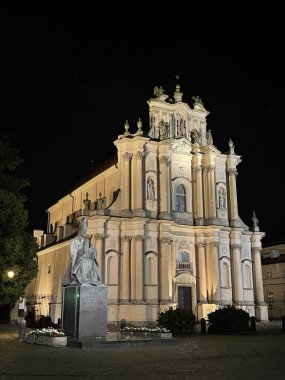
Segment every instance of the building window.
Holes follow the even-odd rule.
[[[269,291],[268,294],[268,306],[269,308],[273,308],[274,300],[274,293],[271,291]]]
[[[267,278],[271,279],[272,277],[272,271],[267,271],[266,274],[266,278]]]
[[[175,196],[176,202],[176,211],[179,212],[185,212],[186,210],[186,193],[185,189],[183,185],[178,185],[176,188]]]
[[[189,253],[186,251],[182,250],[177,253],[176,266],[177,269],[184,269],[191,270],[191,263],[189,257]]]

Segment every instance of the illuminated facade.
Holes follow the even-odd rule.
[[[264,301],[260,252],[263,234],[256,225],[251,231],[239,218],[236,185],[237,166],[241,160],[235,153],[233,143],[229,140],[229,151],[223,154],[214,146],[211,131],[207,129],[206,120],[208,113],[199,97],[193,97],[193,108],[182,101],[182,94],[177,84],[173,99],[169,99],[162,88],[155,87],[154,98],[149,99],[149,131],[145,134],[139,119],[136,133],[130,133],[128,122],[125,123],[125,130],[114,143],[117,149],[117,156],[111,164],[49,208],[49,231],[45,234],[41,231],[34,231],[40,246],[38,253],[39,272],[37,278],[28,286],[27,293],[28,301],[35,302],[37,314],[50,315],[55,322],[61,315],[61,284],[69,259],[69,244],[83,215],[88,216],[88,233],[92,234],[92,242],[96,249],[102,282],[108,286],[108,323],[117,323],[122,319],[139,324],[157,321],[159,312],[173,305],[192,310],[199,320],[220,306],[232,303],[244,308],[260,320],[268,320],[267,306]]]

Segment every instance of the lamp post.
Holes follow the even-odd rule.
[[[9,279],[10,279],[14,278],[15,274],[15,272],[11,270],[8,270],[7,273]]]

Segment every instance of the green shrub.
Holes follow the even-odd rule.
[[[208,314],[208,332],[210,333],[223,334],[236,332],[240,332],[249,330],[250,314],[243,310],[244,309],[237,308],[233,305],[227,305],[219,309],[214,312]]]
[[[169,330],[174,334],[178,335],[189,334],[193,334],[195,331],[195,315],[189,311],[177,308],[170,307],[170,308],[160,313],[158,319],[159,325]]]

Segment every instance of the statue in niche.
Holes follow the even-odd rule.
[[[191,138],[192,136],[193,143],[199,143],[200,135],[198,131],[196,131],[198,130],[194,128],[191,133]]]
[[[151,200],[155,200],[155,190],[154,181],[152,177],[150,175],[147,179],[147,199]]]
[[[99,194],[99,198],[97,200],[97,210],[99,210],[103,209],[103,206],[105,202],[106,198],[107,197],[102,197],[102,193],[100,191]]]
[[[160,134],[160,139],[165,139],[169,138],[169,123],[163,121],[165,120],[162,119],[159,124]]]
[[[208,145],[213,145],[213,140],[211,132],[211,130],[208,130],[206,134],[206,140]]]
[[[83,200],[84,206],[85,206],[84,210],[88,211],[90,210],[90,206],[91,202],[88,198],[89,197],[89,193],[87,191],[86,195],[86,199]]]
[[[157,97],[161,96],[162,94],[163,96],[164,91],[165,91],[162,86],[158,87],[159,86],[155,86],[154,89],[154,95]]]
[[[79,226],[78,232],[74,239],[71,240],[70,245],[70,263],[65,274],[63,281],[63,286],[74,284],[79,284],[81,285],[88,284],[96,286],[100,283],[99,268],[97,260],[97,256],[95,248],[92,246],[91,239],[92,235],[87,235],[87,228],[88,224],[87,219],[84,216]]]
[[[225,208],[226,208],[226,192],[224,188],[220,187],[218,191],[218,208],[222,209]]]

